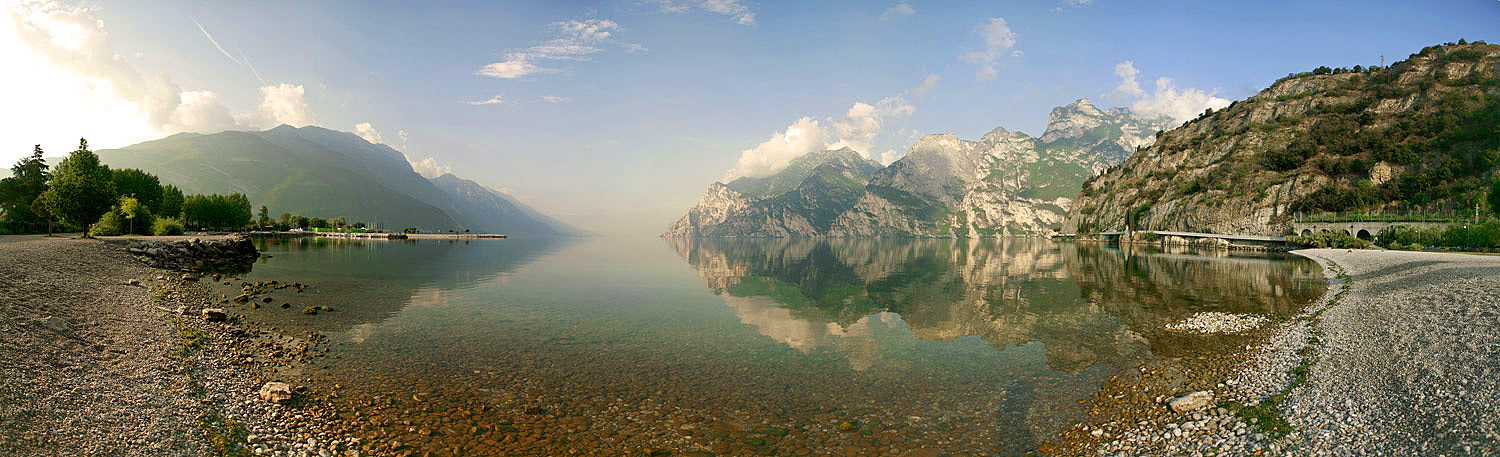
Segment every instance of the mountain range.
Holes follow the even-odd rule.
[[[285,212],[323,218],[342,216],[388,230],[413,227],[426,231],[468,230],[472,232],[539,235],[579,235],[585,232],[547,217],[503,193],[449,174],[428,180],[414,171],[402,153],[384,144],[371,143],[354,134],[310,126],[299,128],[284,125],[263,131],[228,131],[212,134],[180,133],[158,140],[98,152],[102,161],[114,168],[138,168],[157,175],[163,183],[176,185],[186,193],[243,193],[257,206],[266,205],[273,215]]]
[[[931,135],[919,139],[902,158],[884,167],[847,148],[806,154],[772,175],[712,184],[700,201],[662,235],[668,237],[782,237],[805,236],[859,237],[961,237],[1053,234],[1060,226],[1085,180],[1121,162],[1137,148],[1151,144],[1157,132],[1171,126],[1170,118],[1137,116],[1124,108],[1101,110],[1085,99],[1052,110],[1046,132],[1039,138],[998,128],[976,141],[963,140],[951,134]]]
[[[1289,75],[1253,96],[1204,115],[1162,135],[1154,144],[1130,156],[1122,165],[1085,183],[1062,232],[1086,234],[1126,229],[1269,235],[1284,235],[1298,214],[1344,213],[1470,215],[1485,201],[1486,189],[1500,174],[1500,46],[1483,42],[1430,46],[1388,67],[1318,68],[1313,71]]]

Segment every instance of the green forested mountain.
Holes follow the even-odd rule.
[[[1429,47],[1385,68],[1318,69],[1285,77],[1258,94],[1164,133],[1154,144],[1133,154],[1121,165],[1085,184],[1062,231],[1092,233],[1126,228],[1268,235],[1284,234],[1295,215],[1345,212],[1467,214],[1486,204],[1486,191],[1500,163],[1500,46],[1477,43],[1451,44]]]
[[[370,143],[353,134],[314,127],[295,128],[285,125],[261,132],[228,131],[212,134],[183,133],[118,149],[98,151],[103,161],[114,168],[138,168],[159,176],[162,183],[176,185],[187,193],[244,193],[257,206],[266,205],[274,215],[284,212],[320,217],[343,217],[391,230],[413,227],[429,231],[468,230],[479,232],[555,234],[559,231],[521,211],[509,212],[469,204],[414,172],[402,154],[386,145]]]

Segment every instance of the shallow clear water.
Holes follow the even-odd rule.
[[[1152,359],[1226,350],[1245,342],[1233,337],[1172,335],[1161,328],[1200,310],[1288,317],[1322,294],[1325,283],[1316,263],[1292,256],[1118,248],[1037,240],[573,240],[371,241],[305,239],[258,241],[270,258],[258,262],[246,280],[298,281],[312,285],[304,294],[272,293],[293,306],[241,310],[251,318],[293,329],[317,329],[335,346],[328,359],[288,375],[345,387],[336,403],[371,418],[361,432],[448,454],[655,447],[676,451],[814,453],[840,449],[897,450],[928,446],[954,451],[1014,453],[1033,449],[1082,415],[1079,400],[1093,394],[1103,378]],[[296,311],[319,303],[338,311],[305,317]]]

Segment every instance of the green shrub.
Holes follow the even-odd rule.
[[[158,236],[181,235],[184,233],[184,228],[182,223],[178,218],[157,218],[152,225],[152,233]]]
[[[1339,232],[1327,231],[1308,235],[1286,236],[1286,241],[1291,244],[1305,247],[1320,248],[1355,249],[1365,249],[1371,245],[1368,241]]]

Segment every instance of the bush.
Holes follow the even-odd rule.
[[[1311,234],[1286,237],[1286,241],[1291,244],[1307,247],[1317,248],[1362,249],[1368,248],[1370,244],[1368,241],[1339,232],[1328,231]]]
[[[118,211],[109,211],[102,216],[90,229],[89,236],[115,236],[122,235],[126,226],[126,222]]]
[[[180,220],[176,218],[167,217],[156,219],[152,225],[152,233],[158,236],[181,235],[184,233],[184,226]]]

